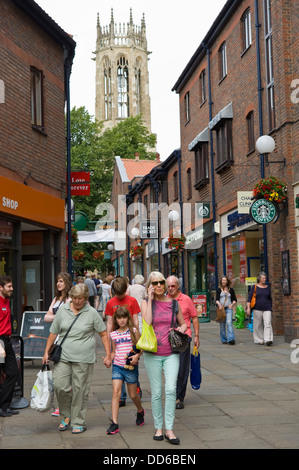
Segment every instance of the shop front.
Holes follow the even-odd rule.
[[[197,308],[200,321],[209,321],[211,313],[214,313],[215,309],[216,294],[215,277],[214,251],[213,236],[213,224],[210,220],[202,226],[187,234],[185,246],[187,252],[188,274],[188,293]]]
[[[61,234],[65,227],[64,200],[6,178],[0,176],[0,275],[10,275],[13,280],[14,290],[11,307],[13,332],[18,333],[21,325],[22,313],[29,307],[35,311],[43,311],[48,308],[53,297],[54,278],[61,267]]]
[[[238,304],[242,304],[245,309],[248,292],[253,282],[254,283],[259,272],[264,270],[264,255],[263,232],[262,227],[254,222],[249,214],[240,214],[236,208],[221,216],[221,230],[224,274],[231,280],[238,300]]]
[[[180,288],[182,288],[182,259],[181,252],[176,250],[173,248],[169,248],[168,238],[164,238],[162,241],[163,268],[164,269],[163,273],[166,278],[172,275],[177,277],[180,282]]]

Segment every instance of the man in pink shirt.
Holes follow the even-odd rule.
[[[194,331],[194,346],[199,347],[199,323],[196,309],[190,297],[180,292],[179,287],[179,279],[174,276],[169,276],[167,280],[168,297],[177,300],[181,308],[184,320],[188,327],[186,332],[190,337],[189,345],[186,351],[180,354],[180,363],[177,384],[177,398],[176,409],[184,409],[184,401],[189,374],[190,366],[190,344],[192,339],[191,322],[191,317],[192,319]]]

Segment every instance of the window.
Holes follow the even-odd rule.
[[[195,148],[195,188],[198,189],[205,185],[209,182],[209,175],[208,152],[208,142],[203,142]]]
[[[221,81],[227,74],[227,57],[226,44],[225,42],[220,46],[219,51],[219,75]]]
[[[107,59],[104,64],[104,107],[105,111],[104,112],[104,116],[105,120],[110,120],[112,117],[112,101],[111,80],[111,67],[109,63],[108,59]]]
[[[204,69],[201,73],[199,78],[200,86],[200,99],[201,103],[205,102],[206,100],[206,70]]]
[[[43,130],[44,129],[43,106],[43,73],[39,70],[32,66],[30,70],[31,74],[31,123],[33,127]]]
[[[128,62],[124,56],[123,56],[118,59],[117,64],[118,68],[117,69],[117,81],[118,103],[118,118],[125,118],[129,117],[129,81]]]
[[[190,101],[189,92],[187,92],[184,98],[185,114],[185,123],[188,123],[190,119]]]
[[[252,111],[247,115],[246,120],[247,120],[247,124],[248,144],[248,153],[249,153],[255,150],[255,144],[254,125],[254,112]]]
[[[219,122],[218,127],[215,127],[216,134],[217,164],[215,171],[219,172],[233,164],[233,158],[232,135],[232,119],[224,119]]]
[[[141,114],[142,110],[141,103],[141,65],[140,60],[137,60],[136,64],[135,75],[135,85],[136,105],[136,112],[137,114]]]
[[[267,90],[268,112],[269,128],[269,132],[275,128],[275,113],[274,90],[274,84],[273,61],[272,38],[272,32],[271,9],[271,0],[264,0],[264,6],[265,28],[265,42],[266,64]]]
[[[173,176],[174,192],[174,199],[175,201],[178,197],[178,192],[179,194],[178,187],[178,172],[176,171]]]
[[[241,20],[242,32],[242,47],[243,52],[247,50],[250,46],[252,42],[251,33],[251,16],[250,9],[247,9],[242,16]]]
[[[187,184],[188,192],[187,199],[192,198],[192,179],[191,168],[188,168],[187,173]]]
[[[168,182],[167,180],[163,180],[161,183],[161,202],[167,204],[168,204]]]

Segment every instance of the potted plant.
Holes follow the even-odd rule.
[[[168,239],[169,248],[174,248],[179,251],[183,250],[185,245],[186,238],[183,234],[179,237],[173,237],[173,235],[170,235]]]
[[[85,255],[83,251],[81,250],[75,250],[73,253],[73,259],[77,261],[81,261],[84,257]]]
[[[142,256],[143,252],[143,247],[139,245],[136,245],[130,249],[130,252],[131,258],[135,258],[139,256]]]
[[[275,177],[265,178],[260,180],[255,186],[253,190],[253,198],[258,199],[262,198],[273,202],[280,203],[286,202],[287,198],[287,187],[285,183]]]

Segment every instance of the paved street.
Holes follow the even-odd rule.
[[[212,321],[200,325],[200,347],[202,367],[202,385],[198,391],[192,390],[189,384],[185,404],[185,409],[176,411],[175,433],[181,440],[181,446],[171,446],[167,441],[155,442],[152,438],[154,433],[151,409],[149,384],[142,359],[140,370],[140,377],[143,393],[143,405],[145,409],[145,425],[137,428],[135,424],[136,413],[133,403],[128,400],[127,406],[120,409],[119,418],[120,433],[113,436],[106,435],[111,411],[111,369],[107,370],[99,360],[95,367],[87,417],[87,431],[81,435],[73,435],[70,430],[61,433],[57,429],[59,419],[51,416],[50,412],[40,413],[29,408],[21,410],[19,415],[0,419],[0,449],[104,449],[109,451],[131,449],[143,449],[173,452],[189,449],[274,449],[299,448],[299,364],[292,364],[291,353],[296,351],[279,336],[274,336],[274,345],[270,347],[254,345],[252,341],[252,335],[248,329],[236,330],[236,346],[222,345],[219,338],[219,325]],[[32,386],[40,367],[39,361],[25,361],[25,397],[29,399]],[[100,342],[98,342],[98,357],[101,358],[103,350]]]

